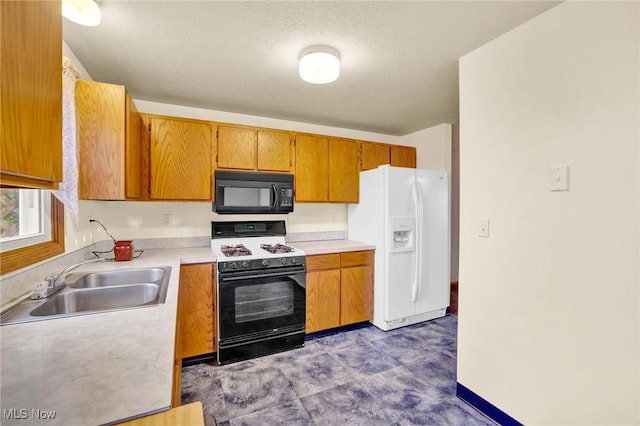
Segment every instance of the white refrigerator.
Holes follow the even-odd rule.
[[[450,221],[449,180],[447,172],[385,166],[360,173],[360,204],[350,204],[348,208],[348,239],[376,244],[374,271],[374,303],[373,324],[384,331],[444,316],[450,301]]]

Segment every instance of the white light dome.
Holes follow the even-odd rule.
[[[94,0],[62,0],[62,15],[66,18],[81,25],[90,26],[96,26],[100,24],[101,20],[101,15],[100,8]]]
[[[326,84],[334,81],[340,76],[340,64],[339,53],[333,48],[326,46],[313,46],[302,51],[300,56],[299,67],[299,74],[301,79],[312,84]]]

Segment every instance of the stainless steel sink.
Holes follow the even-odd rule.
[[[101,311],[115,309],[121,309],[135,307],[150,304],[158,304],[159,286],[152,284],[134,284],[124,286],[76,291],[60,294],[31,311],[29,315],[38,316],[47,316],[65,314],[71,314],[89,311]]]
[[[107,287],[132,284],[145,283],[152,283],[157,284],[161,283],[166,273],[166,270],[171,268],[149,268],[145,269],[136,269],[117,271],[112,271],[98,272],[86,274],[76,278],[70,275],[66,281],[70,283],[69,287],[77,289],[86,288]]]
[[[68,285],[58,293],[46,299],[34,301],[26,300],[0,316],[1,325],[96,313],[110,311],[155,306],[165,302],[172,267],[155,267],[153,268],[127,269],[68,275],[67,280]]]

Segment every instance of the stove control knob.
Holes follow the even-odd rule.
[[[264,267],[265,265],[265,267],[269,265],[269,261],[267,259],[263,259],[261,263]]]
[[[231,262],[229,266],[232,269],[236,269],[237,267],[236,263],[235,262]]]
[[[288,259],[285,258],[281,258],[281,264],[285,265],[286,264],[286,260]]]
[[[294,256],[291,260],[291,263],[294,264],[298,261],[297,260]]]
[[[241,263],[242,267],[242,268],[246,268],[250,265],[249,264],[247,261],[245,261]]]

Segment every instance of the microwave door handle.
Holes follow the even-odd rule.
[[[277,196],[278,194],[276,186],[273,184],[271,184],[271,186],[273,194],[273,202],[271,206],[272,211],[273,210],[276,208],[277,202]]]

